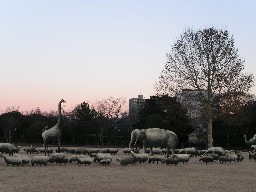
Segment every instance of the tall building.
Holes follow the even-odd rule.
[[[133,98],[129,99],[129,115],[133,117],[135,121],[138,117],[138,114],[140,110],[144,107],[145,102],[145,98],[144,100],[143,95],[138,95],[138,98]]]

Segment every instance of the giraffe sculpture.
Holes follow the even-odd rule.
[[[62,99],[58,104],[58,115],[59,113],[58,121],[54,126],[50,128],[46,128],[42,130],[42,136],[44,143],[45,151],[45,155],[48,148],[48,145],[49,141],[58,141],[58,152],[60,152],[60,146],[61,136],[62,136],[60,128],[61,124],[61,103],[65,103],[66,102]]]
[[[253,137],[249,140],[248,141],[246,135],[243,136],[245,140],[245,144],[250,146],[256,144],[256,135],[255,133],[254,137]]]

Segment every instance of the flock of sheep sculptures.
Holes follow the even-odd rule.
[[[125,154],[116,159],[122,166],[124,165],[149,162],[148,163],[161,163],[169,165],[176,165],[179,163],[187,163],[191,157],[200,156],[199,161],[206,162],[204,163],[213,162],[219,160],[220,163],[225,163],[235,161],[243,161],[244,157],[241,151],[229,151],[225,150],[221,147],[212,147],[207,150],[198,150],[193,147],[190,148],[176,149],[179,141],[177,136],[174,132],[158,128],[150,128],[146,129],[136,129],[131,132],[131,140],[129,144],[129,148],[124,148],[123,153]],[[46,165],[49,163],[63,164],[75,162],[79,165],[81,164],[88,165],[94,162],[104,166],[112,164],[112,156],[117,154],[119,150],[118,148],[85,148],[87,147],[70,148],[60,147],[61,133],[60,127],[61,125],[61,104],[66,102],[62,99],[58,104],[58,111],[59,115],[57,124],[50,128],[46,127],[42,132],[42,136],[44,143],[44,148],[38,148],[34,146],[26,147],[16,146],[10,143],[0,143],[0,157],[3,157],[8,167],[10,165],[17,166],[31,163],[32,166],[37,165]],[[249,151],[249,159],[253,158],[256,162],[256,134],[254,137],[248,141],[244,135],[245,143],[250,146],[253,149]],[[52,148],[48,148],[49,141],[53,140],[58,141],[58,147],[55,152]],[[34,155],[30,158],[25,155],[19,154],[21,147],[28,154],[43,153],[46,155]],[[138,141],[142,141],[144,150],[141,154],[139,148],[134,148]]]

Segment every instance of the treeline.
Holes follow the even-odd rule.
[[[176,97],[172,97],[165,95],[160,96],[154,96],[146,100],[144,108],[140,112],[137,118],[122,111],[124,103],[124,99],[120,98],[109,98],[100,102],[97,107],[91,107],[88,103],[83,102],[77,106],[70,112],[64,112],[62,116],[62,122],[61,126],[62,134],[62,145],[73,145],[128,146],[131,131],[136,128],[140,128],[158,127],[173,131],[177,134],[182,146],[189,146],[188,142],[189,136],[192,132],[198,135],[198,137],[206,143],[207,133],[203,131],[207,126],[205,122],[201,119],[200,126],[187,116],[187,110],[178,102]],[[58,117],[58,112],[42,113],[39,108],[28,113],[24,114],[15,109],[10,110],[0,115],[0,142],[25,143],[43,143],[41,134],[43,129],[47,126],[51,127],[56,124]],[[230,147],[241,147],[245,146],[243,138],[245,134],[250,137],[256,133],[256,101],[249,101],[234,113],[226,113],[216,110],[216,114],[213,123],[213,132],[214,146]]]

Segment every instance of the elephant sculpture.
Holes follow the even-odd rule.
[[[137,141],[141,141],[143,144],[143,148],[145,153],[146,152],[146,148],[150,148],[150,155],[153,155],[152,150],[153,147],[166,147],[167,151],[167,156],[168,158],[170,149],[172,150],[172,154],[174,154],[174,151],[177,146],[179,141],[177,135],[173,132],[168,130],[157,128],[149,128],[147,129],[136,129],[131,132],[131,140],[129,144],[130,149],[132,145],[132,144],[136,145]]]

